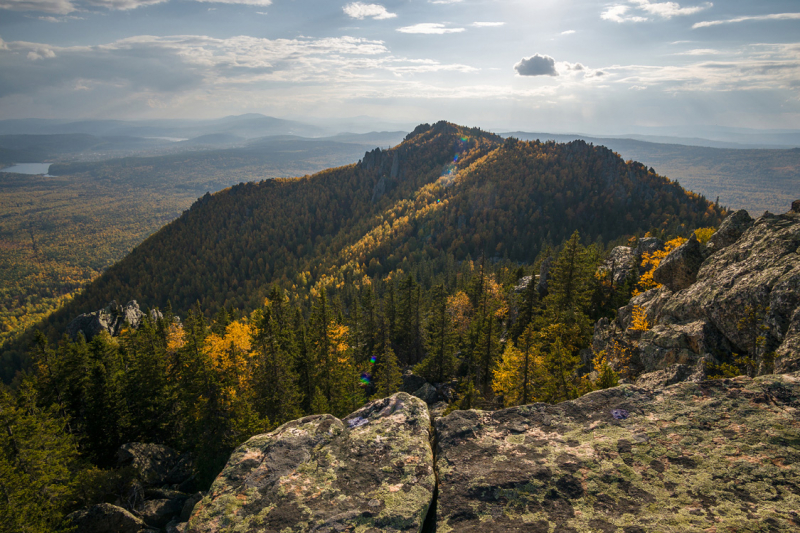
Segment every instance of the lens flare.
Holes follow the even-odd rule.
[[[377,359],[376,360],[376,355],[375,357],[374,355],[370,357],[370,362],[371,364],[375,364]]]

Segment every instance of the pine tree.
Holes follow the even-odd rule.
[[[256,361],[254,370],[253,387],[258,412],[275,426],[300,417],[300,394],[297,384],[297,378],[292,367],[295,356],[289,349],[294,346],[287,337],[287,331],[281,328],[279,321],[275,318],[273,308],[277,306],[277,300],[272,300],[254,315],[256,329],[253,336],[253,343]]]
[[[388,327],[384,327],[384,340],[381,347],[381,352],[378,357],[374,379],[376,387],[376,398],[381,398],[389,396],[400,390],[402,383],[402,377],[398,361],[388,337]]]
[[[426,358],[414,368],[414,372],[431,382],[443,383],[454,374],[457,361],[455,355],[455,338],[452,321],[447,311],[447,300],[444,285],[437,285],[433,291],[432,299],[433,311],[428,326],[428,341],[427,346],[428,354]]]

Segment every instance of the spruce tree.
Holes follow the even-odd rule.
[[[414,372],[431,382],[443,383],[454,374],[456,365],[455,348],[455,337],[451,319],[447,311],[447,300],[444,285],[438,285],[433,289],[432,301],[433,309],[428,325],[427,348],[428,354],[422,362],[415,366]]]

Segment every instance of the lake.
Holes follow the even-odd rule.
[[[22,163],[0,169],[0,172],[3,172],[38,175],[47,175],[50,167],[50,163]]]

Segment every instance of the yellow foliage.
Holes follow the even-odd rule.
[[[642,257],[641,265],[645,270],[641,277],[633,293],[634,296],[652,289],[661,287],[661,284],[656,283],[653,279],[653,273],[663,259],[672,251],[684,243],[687,239],[679,237],[666,242],[664,248],[651,253],[644,253]]]
[[[469,329],[472,306],[469,298],[465,292],[460,291],[454,295],[447,298],[447,312],[451,319],[455,330],[459,334],[464,334]]]
[[[632,318],[632,324],[629,329],[636,331],[640,331],[644,332],[649,330],[651,326],[648,321],[646,313],[639,305],[635,305],[633,309]]]
[[[694,233],[700,243],[703,244],[707,243],[710,238],[716,231],[716,229],[712,227],[707,227],[705,228],[700,228],[696,229]]]

